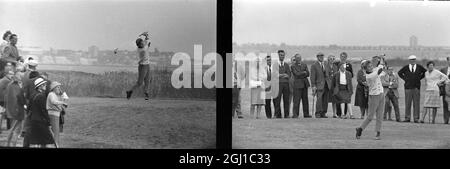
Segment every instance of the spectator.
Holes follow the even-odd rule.
[[[279,60],[280,61],[278,70],[279,74],[278,78],[279,78],[278,90],[278,94],[274,101],[275,111],[275,117],[277,118],[281,118],[281,108],[280,103],[281,105],[281,100],[283,99],[284,118],[289,118],[290,104],[290,87],[289,80],[291,75],[290,68],[288,64],[284,62],[285,56],[285,51],[283,50],[278,50]]]
[[[351,101],[351,95],[353,94],[352,87],[352,79],[351,74],[350,72],[346,70],[344,64],[346,64],[342,62],[340,63],[339,64],[339,72],[336,72],[336,73],[332,82],[332,91],[336,100],[337,107],[341,108],[345,108],[340,106],[340,104],[349,104]],[[343,110],[340,112],[344,112]]]
[[[327,73],[326,73],[328,68],[325,66],[324,59],[324,55],[323,53],[319,53],[315,56],[317,57],[317,61],[311,66],[311,77],[310,77],[313,95],[317,95],[317,99],[315,117],[318,118],[327,118],[326,113],[327,113],[328,101],[329,93],[328,95],[329,90],[330,90],[326,80],[328,77]]]
[[[47,98],[44,93],[46,87],[46,83],[44,79],[38,77],[34,82],[36,93],[32,96],[31,103],[29,108],[30,110],[30,114],[29,131],[26,132],[25,137],[29,141],[28,144],[33,145],[39,145],[39,147],[46,147],[50,144],[55,144],[55,141],[51,132],[50,125],[51,127],[49,115],[46,108],[46,102]]]
[[[420,84],[421,86],[420,80],[424,78],[425,76],[426,69],[422,66],[418,64],[416,64],[416,58],[418,58],[414,55],[412,55],[408,57],[410,64],[406,65],[399,70],[398,72],[398,76],[405,81],[404,87],[405,91],[405,120],[402,122],[410,122],[411,118],[411,107],[413,103],[414,108],[414,112],[413,114],[414,118],[414,122],[417,123],[419,122],[420,114]]]
[[[266,116],[268,119],[272,118],[272,105],[271,107],[272,102],[274,102],[272,95],[271,89],[273,88],[271,86],[272,82],[272,66],[271,57],[269,54],[266,58],[267,68],[267,76],[265,84],[266,90],[265,88],[266,93],[265,104],[265,110]]]
[[[443,83],[444,81],[448,79],[446,75],[439,71],[435,69],[434,68],[434,62],[430,60],[427,64],[428,71],[425,72],[425,79],[426,85],[424,101],[424,105],[425,111],[420,122],[423,123],[426,115],[430,110],[432,113],[432,122],[434,125],[437,111],[437,108],[441,107],[441,103],[439,93],[439,89],[437,84]]]
[[[299,114],[299,106],[301,101],[302,103],[303,113],[303,117],[306,118],[310,118],[312,117],[309,113],[308,90],[310,84],[308,79],[309,75],[309,71],[307,66],[304,62],[303,64],[300,54],[296,54],[295,57],[295,63],[291,66],[291,70],[293,75],[294,80],[293,85],[293,118],[298,118]]]
[[[352,65],[347,61],[348,56],[346,52],[342,52],[340,55],[340,60],[338,64],[341,63],[343,63],[346,71],[350,72],[351,76],[352,79],[353,77],[353,72]],[[337,113],[339,116],[340,114],[343,119],[347,118],[347,111],[349,111],[350,117],[351,118],[353,118],[352,108],[351,106],[347,106],[350,104],[345,104],[345,107],[343,113],[340,107],[340,104],[336,104],[337,109]],[[353,90],[352,88],[351,90]]]
[[[14,72],[10,71],[8,71],[6,75],[1,79],[0,80],[0,104],[1,108],[0,109],[4,111],[1,112],[0,123],[0,134],[1,132],[1,128],[3,120],[4,119],[6,119],[7,123],[7,129],[9,130],[11,126],[11,121],[7,116],[6,118],[6,114],[5,97],[6,89],[8,85],[11,81],[14,75]]]
[[[444,124],[449,124],[450,113],[448,105],[448,102],[444,99],[446,98],[444,94],[442,98],[443,106],[443,112]],[[441,69],[440,71],[445,74],[446,74],[447,78],[450,78],[450,56],[446,56],[447,66]],[[442,87],[446,88],[445,83],[444,83]]]
[[[7,142],[7,146],[9,147],[12,139],[14,148],[17,144],[17,137],[19,136],[22,129],[22,123],[25,115],[24,114],[25,109],[24,111],[25,100],[22,88],[21,75],[18,71],[12,78],[12,82],[9,83],[6,89],[5,98],[6,113],[8,117],[8,118],[12,120],[12,126],[8,135]]]
[[[256,107],[256,116],[257,120],[259,118],[262,106],[265,104],[265,90],[264,92],[265,86],[264,81],[267,77],[266,76],[266,72],[261,61],[261,58],[257,57],[256,57],[254,61],[251,61],[250,65],[249,76],[249,83],[251,91],[251,100],[250,113],[252,117],[254,116],[254,112]]]
[[[49,115],[51,127],[56,144],[59,148],[60,146],[60,141],[59,137],[60,131],[59,132],[60,127],[59,125],[61,113],[65,108],[67,104],[62,97],[63,92],[62,91],[60,87],[61,83],[55,81],[51,82],[50,87],[51,92],[48,94],[47,98],[46,107]]]
[[[368,88],[365,76],[364,70],[362,67],[362,65],[368,60],[363,60],[361,63],[361,68],[357,73],[357,85],[355,93],[355,103],[354,105],[359,107],[360,109],[361,114],[360,118],[363,120],[367,112],[368,104]]]
[[[11,34],[9,38],[10,41],[9,45],[4,48],[2,56],[6,61],[11,63],[14,67],[16,66],[18,61],[22,62],[24,61],[22,57],[20,56],[17,48],[16,45],[18,41],[17,35],[15,34]]]
[[[243,118],[241,110],[241,102],[240,95],[241,85],[242,79],[245,79],[245,71],[242,70],[242,68],[236,59],[234,55],[233,56],[233,73],[232,71],[233,76],[233,80],[232,97],[233,95],[232,102],[232,117],[236,117],[235,116],[236,113],[238,118]]]
[[[326,79],[329,89],[332,89],[332,83],[334,76],[339,70],[337,62],[335,60],[335,56],[331,54],[328,57],[326,62],[325,63],[326,67],[327,65],[326,71],[327,69],[326,75],[327,73],[327,79]],[[336,108],[336,100],[334,99],[333,92],[328,92],[328,103],[332,103],[333,118],[337,118],[338,117],[336,113],[337,113]]]
[[[381,76],[381,81],[384,88],[385,103],[384,120],[392,120],[391,115],[391,109],[392,109],[390,104],[392,103],[393,106],[395,111],[395,117],[397,122],[400,122],[400,114],[398,102],[399,94],[397,88],[398,90],[398,76],[393,72],[393,68],[389,66],[388,65],[387,70],[385,75]]]

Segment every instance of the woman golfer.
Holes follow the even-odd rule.
[[[365,75],[368,87],[369,87],[368,106],[368,116],[363,122],[360,127],[356,128],[356,138],[359,139],[363,131],[372,120],[374,115],[376,114],[376,125],[375,129],[376,133],[375,139],[378,140],[380,139],[381,124],[383,119],[384,103],[384,94],[383,96],[384,90],[381,81],[380,76],[382,75],[385,62],[384,63],[384,58],[380,58],[379,56],[372,57],[372,61],[366,61],[361,64],[364,69],[366,74]]]

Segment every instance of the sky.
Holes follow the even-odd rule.
[[[87,50],[89,46],[96,45],[102,50],[114,50],[115,48],[131,50],[136,50],[135,40],[139,34],[145,31],[149,31],[152,47],[156,47],[161,51],[183,52],[192,53],[194,49],[194,44],[203,44],[203,52],[210,52],[215,51],[216,37],[216,1],[206,0],[134,0],[129,1],[119,0],[37,0],[0,0],[0,31],[2,35],[7,29],[18,35],[19,40],[18,45],[27,46],[37,46],[46,49],[52,48],[57,49]]]
[[[393,2],[383,1],[321,1],[317,2],[307,1],[298,1],[282,0],[278,1],[262,0],[234,0],[233,9],[233,41],[238,44],[249,43],[262,43],[279,44],[283,42],[292,45],[328,45],[332,44],[343,45],[401,45],[408,46],[410,36],[417,35],[419,45],[428,46],[450,46],[450,2],[411,2],[397,1]]]

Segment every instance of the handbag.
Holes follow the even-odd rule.
[[[439,90],[439,96],[445,96],[446,94],[445,87],[445,83],[441,83],[443,84],[438,84]]]

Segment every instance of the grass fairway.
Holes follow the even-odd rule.
[[[146,149],[165,148],[173,149],[188,148],[215,148],[216,140],[216,116],[215,101],[170,100],[161,100],[153,99],[147,102],[142,98],[133,98],[129,101],[124,98],[80,98],[72,97],[69,103],[64,127],[64,131],[61,136],[61,140],[62,148],[142,148]],[[0,147],[6,144],[7,131],[3,131],[0,135]],[[2,129],[6,127],[4,122]],[[22,138],[18,142],[22,144]]]
[[[265,119],[264,107],[261,113],[263,119],[257,119],[250,117],[249,113],[250,97],[249,89],[243,89],[241,93],[243,119],[233,119],[232,130],[233,134],[232,147],[240,149],[302,149],[340,149],[344,148],[349,149],[390,149],[415,148],[419,149],[434,148],[450,148],[450,125],[443,124],[442,109],[438,109],[438,114],[436,118],[436,124],[420,123],[400,123],[393,121],[383,121],[382,128],[381,140],[373,140],[374,136],[375,121],[371,122],[364,132],[360,140],[355,140],[355,128],[362,123],[362,119],[333,119],[335,118],[317,119],[313,118],[307,119],[302,118],[302,107],[300,111],[301,118],[297,119]],[[401,89],[399,102],[401,119],[404,120],[404,93]],[[360,112],[358,107],[353,107],[353,112],[355,117],[359,118]],[[310,112],[312,104],[311,90],[309,90],[309,94]],[[331,103],[328,110],[327,116],[332,116]]]

